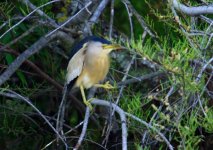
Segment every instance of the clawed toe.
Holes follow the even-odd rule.
[[[93,108],[91,104],[92,100],[94,100],[94,98],[90,98],[89,100],[84,101],[85,105],[89,107],[91,111]]]
[[[116,88],[112,86],[109,82],[108,80],[103,86],[103,88],[107,89],[111,89]]]

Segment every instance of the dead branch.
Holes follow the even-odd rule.
[[[204,64],[201,70],[200,71],[200,72],[197,77],[195,81],[197,84],[199,82],[201,78],[203,73],[206,69],[208,66],[209,65],[210,65],[213,60],[213,57],[210,59],[209,60],[205,65]]]
[[[102,12],[106,6],[108,4],[109,0],[102,0],[96,10],[93,14],[94,15],[90,18],[89,22],[95,23],[100,16]]]
[[[81,145],[82,142],[86,134],[87,126],[88,126],[88,122],[90,114],[90,110],[88,106],[86,109],[84,120],[83,126],[80,137],[79,137],[78,141],[73,150],[78,150]]]
[[[65,133],[65,135],[66,135],[70,133],[81,126],[82,124],[83,126],[83,121],[81,122],[77,125]],[[47,148],[55,142],[57,141],[57,138],[53,140],[44,146],[41,150],[43,150]]]
[[[177,1],[179,0],[170,0],[175,9],[179,10],[177,11],[181,11],[181,12],[191,16],[193,16],[207,14],[213,14],[213,6],[209,4],[210,5],[205,6],[189,7],[185,6],[187,5],[182,4],[179,2]]]
[[[15,39],[3,46],[0,45],[1,47],[0,48],[0,52],[5,49],[9,47],[9,46],[14,44],[20,40],[34,31],[34,29],[38,27],[38,25],[34,25],[36,26],[32,26],[29,30],[26,31],[21,35]]]
[[[131,84],[138,82],[140,82],[146,80],[150,80],[150,79],[158,76],[161,77],[167,74],[165,73],[167,72],[159,71],[157,72],[151,73],[146,75],[135,77],[137,78],[134,78],[123,81],[117,83],[118,86],[126,85]]]
[[[110,17],[109,30],[109,38],[111,41],[112,37],[113,24],[114,20],[114,0],[111,0],[111,4],[110,8],[111,6],[110,11]]]
[[[0,86],[9,79],[14,72],[21,66],[21,64],[31,56],[40,50],[45,46],[53,39],[56,37],[57,37],[57,33],[47,38],[43,37],[42,37],[30,47],[26,50],[14,60],[6,70],[6,71],[3,72],[0,76]]]
[[[126,118],[125,113],[120,107],[113,103],[111,103],[107,101],[96,99],[95,99],[90,103],[92,104],[102,106],[104,106],[115,109],[115,113],[116,112],[119,114],[121,122],[122,134],[122,150],[127,150],[127,133]]]
[[[129,0],[123,0],[121,1],[127,5],[129,9],[137,19],[141,26],[152,38],[156,40],[158,38],[156,34],[152,31],[151,30],[148,26],[146,22],[145,22],[143,18],[136,10],[132,5]]]
[[[54,20],[47,15],[40,9],[39,9],[28,0],[19,0],[24,4],[25,4],[30,7],[31,10],[36,10],[36,11],[40,16],[44,17],[52,24],[56,26],[57,26],[56,22],[54,21],[56,20]]]

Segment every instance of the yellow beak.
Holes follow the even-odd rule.
[[[107,51],[113,50],[117,50],[126,49],[126,48],[117,44],[103,44],[102,46],[104,50],[109,50]]]

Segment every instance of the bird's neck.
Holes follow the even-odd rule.
[[[93,54],[93,56],[89,57],[91,59],[87,59],[87,63],[86,64],[94,66],[95,64],[95,66],[99,64],[100,63],[105,64],[103,63],[108,63],[109,59],[109,56],[106,54],[100,54],[96,56]]]

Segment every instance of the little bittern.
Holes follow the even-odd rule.
[[[93,36],[89,36],[80,41],[77,45],[74,46],[71,53],[71,58],[70,60],[67,68],[66,83],[68,85],[68,89],[70,89],[74,86],[75,87],[80,87],[81,94],[83,99],[84,103],[92,109],[92,107],[89,101],[90,100],[86,100],[84,89],[87,89],[93,86],[102,87],[108,89],[113,87],[107,82],[103,85],[99,84],[98,83],[103,80],[106,76],[109,70],[110,63],[109,58],[109,53],[113,50],[122,49],[122,47],[116,44],[111,44],[111,42],[105,39],[99,37]]]

